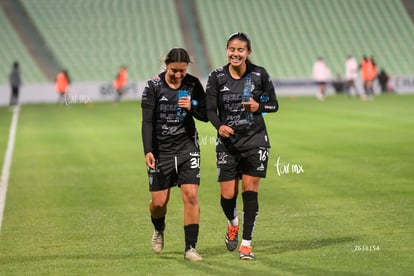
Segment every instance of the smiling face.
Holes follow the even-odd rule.
[[[187,73],[188,63],[186,62],[172,62],[167,65],[166,66],[166,75],[167,81],[171,84],[177,85],[181,85],[182,80],[183,80]]]
[[[247,59],[250,55],[251,54],[251,50],[249,50],[248,43],[247,41],[242,40],[238,38],[234,38],[228,42],[226,52],[230,66],[237,68],[245,65]]]

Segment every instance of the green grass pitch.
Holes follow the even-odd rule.
[[[219,187],[216,181],[214,130],[210,123],[197,122],[202,150],[202,180],[200,188],[201,220],[198,250],[205,259],[197,264],[183,260],[183,211],[179,189],[173,189],[168,211],[165,250],[159,255],[153,253],[150,244],[152,229],[148,210],[149,194],[141,140],[141,113],[139,102],[125,101],[114,107],[111,103],[75,104],[68,107],[42,104],[21,106],[0,240],[0,275],[242,275],[246,274],[269,275],[414,275],[414,233],[414,118],[414,95],[382,95],[365,102],[340,96],[327,97],[326,102],[319,102],[313,97],[280,97],[280,112],[265,115],[272,147],[270,154],[267,178],[261,181],[259,196],[259,216],[253,240],[256,261],[240,261],[236,252],[227,252],[224,243],[226,221],[219,204]],[[0,109],[0,154],[4,157],[12,114],[7,106]]]

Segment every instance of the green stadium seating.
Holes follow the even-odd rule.
[[[219,66],[225,63],[224,44],[228,35],[237,31],[243,31],[251,37],[253,50],[252,59],[255,63],[265,66],[273,78],[310,78],[312,65],[318,56],[324,57],[330,67],[333,74],[344,74],[346,55],[351,54],[360,59],[363,55],[374,56],[379,66],[384,68],[392,74],[406,75],[414,73],[412,62],[414,58],[414,26],[403,6],[399,0],[350,0],[346,1],[314,0],[305,1],[301,0],[262,0],[254,2],[247,0],[211,0],[207,1],[196,0],[212,65]]]
[[[155,0],[125,0],[121,1],[103,0],[85,0],[77,1],[55,0],[22,0],[24,5],[62,66],[68,70],[72,78],[76,81],[112,81],[121,65],[126,64],[128,68],[130,79],[144,80],[159,72],[162,65],[161,60],[171,47],[184,46],[173,1]]]
[[[14,61],[18,61],[20,66],[21,75],[24,83],[44,82],[46,80],[42,73],[32,59],[13,28],[10,24],[7,18],[2,9],[0,9],[0,36],[2,39],[0,47],[0,58],[1,62],[0,69],[0,83],[8,83],[8,77]]]
[[[321,0],[207,0],[193,0],[198,12],[201,29],[211,66],[210,70],[226,63],[225,44],[228,35],[241,30],[250,36],[253,48],[252,61],[265,67],[273,78],[289,79],[310,78],[312,65],[318,56],[324,57],[330,67],[333,74],[344,74],[344,65],[347,54],[351,54],[359,59],[364,55],[374,56],[379,66],[385,68],[391,75],[412,75],[414,71],[412,64],[414,57],[414,25],[400,0],[351,0],[343,1]],[[185,47],[184,38],[180,25],[174,0],[125,0],[121,1],[105,0],[20,0],[60,64],[68,70],[74,81],[112,81],[120,65],[127,64],[131,80],[145,80],[159,72],[162,65],[162,58],[171,47]],[[14,59],[21,61],[25,80],[29,82],[42,82],[46,81],[17,37],[4,14],[0,12],[0,34],[8,39],[3,40],[0,49],[0,56],[3,62],[0,73],[3,75],[7,73]],[[183,1],[185,6],[190,2]],[[195,56],[196,61],[201,59]]]

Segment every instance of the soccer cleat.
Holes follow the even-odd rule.
[[[186,251],[184,255],[184,257],[186,260],[193,261],[201,261],[203,258],[197,253],[196,249],[191,247],[191,248]]]
[[[238,235],[239,225],[234,226],[228,225],[228,230],[225,237],[225,241],[227,248],[229,251],[233,251],[237,248],[238,244]]]
[[[254,260],[255,258],[254,254],[252,252],[252,248],[251,246],[247,246],[241,245],[239,251],[239,255],[241,260]]]
[[[154,229],[153,235],[152,238],[152,246],[153,250],[157,253],[160,253],[162,250],[164,246],[164,235],[163,231],[159,231]]]

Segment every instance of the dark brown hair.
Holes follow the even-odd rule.
[[[247,47],[248,51],[251,51],[251,42],[247,35],[245,33],[241,32],[237,32],[230,35],[227,40],[226,47],[227,48],[230,42],[231,41],[235,39],[240,39],[238,40],[245,41],[247,43]]]
[[[167,65],[173,62],[181,62],[190,63],[191,61],[191,59],[188,53],[185,49],[181,48],[172,48],[168,53],[165,58],[164,61],[166,65]]]

